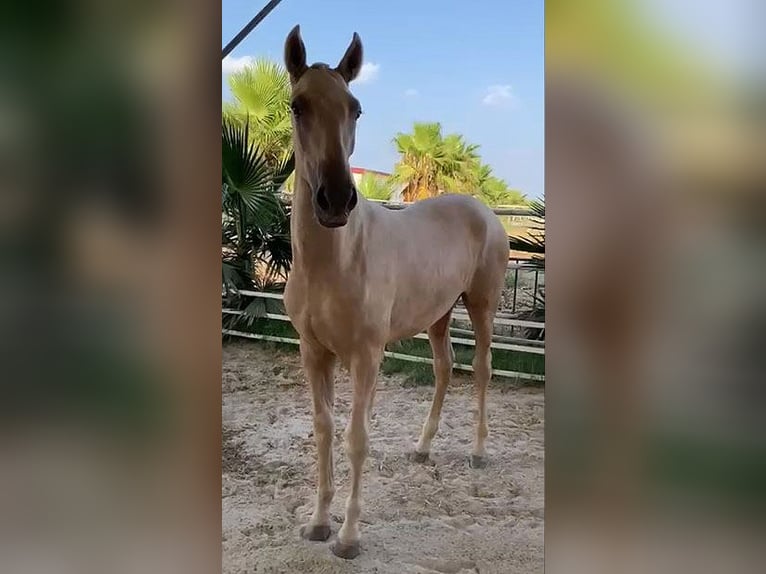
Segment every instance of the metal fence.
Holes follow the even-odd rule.
[[[508,271],[504,293],[503,307],[514,314],[525,311],[535,311],[540,304],[541,295],[544,289],[544,280],[545,274],[544,269],[529,266],[525,260],[513,258],[509,262]]]

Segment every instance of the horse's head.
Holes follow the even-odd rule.
[[[318,63],[307,67],[305,46],[301,38],[299,26],[295,26],[285,41],[285,62],[292,86],[292,107],[293,138],[297,169],[311,191],[314,210],[319,223],[326,227],[339,227],[346,224],[350,213],[357,204],[357,193],[348,160],[354,151],[356,123],[361,113],[360,103],[350,92],[348,85],[358,74],[362,65],[362,44],[356,32],[339,65],[334,68]]]

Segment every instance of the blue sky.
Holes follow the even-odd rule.
[[[364,114],[359,123],[356,148],[351,164],[356,166],[390,172],[398,157],[391,140],[398,131],[410,131],[414,121],[440,121],[445,133],[460,132],[469,142],[479,144],[482,157],[506,183],[532,197],[542,197],[544,176],[544,17],[543,0],[485,0],[475,3],[429,0],[371,2],[358,0],[285,0],[237,47],[223,67],[230,71],[253,57],[266,56],[281,62],[284,38],[295,24],[300,24],[309,60],[336,65],[356,30],[364,43],[366,67],[350,88],[363,104]],[[264,4],[265,0],[222,0],[223,42],[227,43]],[[222,97],[229,98],[224,72]]]

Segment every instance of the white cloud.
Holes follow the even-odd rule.
[[[414,97],[419,95],[418,89],[410,88],[406,90],[405,89],[404,95],[408,97]]]
[[[510,85],[492,85],[487,88],[486,94],[482,100],[482,104],[490,106],[496,106],[506,104],[515,104],[517,100]]]
[[[251,56],[233,57],[229,55],[224,58],[222,62],[222,74],[229,74],[240,71],[246,66],[252,64],[255,59]]]
[[[377,78],[380,67],[380,65],[372,62],[365,62],[362,66],[360,71],[357,77],[353,82],[360,84],[369,83],[373,81]]]

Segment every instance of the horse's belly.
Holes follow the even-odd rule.
[[[444,316],[454,305],[463,291],[463,287],[455,285],[450,287],[437,290],[431,290],[418,296],[417,292],[405,298],[400,298],[396,300],[392,309],[389,340],[393,341],[411,337],[426,330]]]

